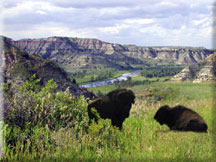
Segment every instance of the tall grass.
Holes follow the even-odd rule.
[[[137,97],[135,103],[132,107],[129,118],[125,120],[122,131],[112,127],[109,120],[101,120],[98,124],[94,124],[89,127],[88,132],[80,131],[78,135],[74,135],[73,129],[64,128],[54,131],[47,128],[37,128],[33,136],[32,136],[37,144],[43,150],[33,150],[32,152],[26,151],[22,151],[22,144],[17,143],[14,153],[7,152],[3,160],[14,161],[95,161],[177,161],[175,162],[184,161],[214,161],[213,128],[213,118],[212,114],[213,99],[212,88],[210,84],[175,83],[156,83],[140,86],[136,86],[132,88]],[[164,104],[168,104],[173,107],[177,104],[181,104],[190,108],[191,108],[200,114],[206,121],[208,125],[208,133],[183,132],[171,131],[166,125],[160,126],[153,118],[153,117],[158,108]],[[154,93],[159,93],[162,95],[167,95],[161,101],[150,103],[144,99],[145,95],[144,94],[146,88],[151,88]],[[100,90],[103,92],[108,90],[102,87]],[[171,93],[168,95],[163,93],[165,88],[165,92]]]

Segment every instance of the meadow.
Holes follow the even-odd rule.
[[[209,83],[175,83],[162,81],[160,82],[154,82],[146,84],[129,87],[128,88],[133,90],[136,96],[135,104],[132,107],[129,118],[126,119],[123,125],[123,130],[119,130],[110,126],[110,120],[100,120],[99,124],[93,123],[86,131],[82,130],[77,131],[77,128],[62,128],[54,131],[46,127],[35,128],[35,132],[32,136],[35,146],[30,150],[23,150],[23,144],[18,141],[13,152],[8,147],[5,147],[5,155],[2,160],[9,161],[95,161],[163,161],[170,161],[174,162],[185,161],[192,161],[196,162],[201,161],[215,161],[214,128],[213,108],[214,102],[214,85]],[[152,118],[159,107],[166,104],[173,106],[180,104],[190,108],[196,111],[204,118],[208,125],[208,133],[182,132],[172,131],[165,125],[161,126]],[[104,94],[116,88],[113,84],[101,87],[89,89],[94,92],[100,91]],[[83,99],[84,108],[87,104]],[[27,142],[27,146],[32,145]]]
[[[131,110],[130,117],[124,122],[124,135],[127,136],[125,140],[129,149],[125,152],[131,152],[131,154],[125,154],[125,159],[129,159],[140,160],[144,159],[148,160],[157,161],[210,161],[214,160],[213,157],[213,133],[212,122],[213,118],[212,114],[213,100],[213,85],[209,83],[184,83],[162,82],[155,82],[155,83],[143,85],[135,86],[131,88],[137,96],[136,101]],[[160,126],[157,122],[153,120],[153,116],[159,107],[166,104],[172,106],[180,104],[190,108],[201,114],[208,124],[209,128],[207,133],[182,132],[170,131],[166,125]],[[162,97],[162,100],[150,103],[145,98],[146,90],[150,90],[152,94],[158,95],[159,93]],[[97,88],[93,88],[90,90],[95,91],[107,92],[107,86]],[[111,89],[114,87],[108,85]]]

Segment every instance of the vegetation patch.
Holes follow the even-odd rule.
[[[144,68],[141,72],[141,76],[148,78],[157,77],[173,76],[178,73],[183,69],[183,66],[172,66],[160,65],[162,66],[148,67]]]
[[[82,69],[76,70],[66,69],[68,72],[68,74],[71,79],[75,79],[77,83],[81,84],[85,84],[93,82],[101,81],[111,79],[116,78],[120,76],[124,73],[128,73],[130,71],[117,71],[114,69],[110,69],[96,70],[92,70]]]
[[[9,98],[8,107],[5,116],[4,126],[5,142],[3,161],[172,161],[176,162],[183,161],[214,161],[214,149],[212,148],[213,136],[212,109],[213,97],[211,84],[176,83],[164,82],[153,82],[149,84],[137,85],[129,88],[136,94],[136,100],[131,109],[129,118],[124,121],[122,131],[111,126],[110,120],[106,120],[100,119],[98,123],[94,123],[88,126],[87,103],[83,98],[75,98],[67,92],[54,93],[55,83],[49,81],[45,87],[38,87],[38,80],[33,79],[23,83],[18,94],[12,98]],[[208,133],[183,132],[171,131],[166,125],[161,126],[152,118],[159,107],[166,104],[172,107],[178,104],[191,108],[202,116],[208,125]],[[113,84],[95,89],[95,91],[99,90],[104,94],[116,88]],[[149,103],[145,96],[149,95],[157,95],[163,98],[155,102]]]

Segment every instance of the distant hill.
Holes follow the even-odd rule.
[[[29,53],[38,55],[42,57],[53,61],[60,65],[65,67],[84,68],[92,69],[113,68],[118,69],[116,70],[131,69],[137,65],[143,65],[148,64],[153,62],[157,63],[162,62],[178,64],[183,64],[188,65],[194,63],[200,62],[213,53],[213,51],[204,48],[182,47],[141,47],[133,45],[122,45],[114,43],[109,43],[96,39],[75,38],[63,37],[48,37],[50,38],[32,39],[24,39],[16,41],[10,40],[12,44],[20,48]]]
[[[213,54],[213,51],[205,48],[197,47],[174,47],[170,46],[164,47],[145,47],[133,46],[129,45],[131,46],[125,46],[128,48],[128,52],[125,52],[126,55],[135,58],[139,58],[140,60],[151,59],[157,62],[165,62],[177,64],[182,65],[187,65],[199,62],[203,60],[210,55]]]
[[[172,78],[171,81],[186,81],[201,82],[205,82],[216,81],[216,53],[214,53],[214,54],[206,58],[207,59],[199,63],[191,65],[185,68],[179,73]]]
[[[96,39],[81,39],[77,38],[57,37],[49,37],[51,38],[37,39],[25,39],[17,41],[11,41],[13,44],[29,53],[36,54],[44,58],[44,59],[48,59],[53,61],[63,66],[67,66],[79,68],[88,68],[92,69],[113,68],[120,70],[127,69],[133,69],[130,65],[135,64],[140,64],[143,62],[123,54],[124,48],[123,46],[104,42]]]
[[[89,97],[89,96],[88,92],[81,90],[78,85],[73,83],[72,82],[67,76],[67,73],[61,68],[56,64],[52,62],[49,60],[45,60],[42,58],[38,56],[33,54],[29,54],[26,52],[11,44],[11,39],[4,37],[0,37],[0,38],[3,42],[3,50],[1,56],[2,60],[2,65],[4,76],[4,82],[9,84],[11,89],[11,90],[15,92],[20,84],[27,79],[28,79],[34,74],[36,74],[37,78],[40,78],[41,80],[40,84],[43,85],[49,80],[52,79],[56,82],[58,86],[57,90],[66,90],[69,86],[69,91],[76,96],[83,95],[87,97]]]

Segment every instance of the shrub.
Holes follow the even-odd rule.
[[[39,84],[40,80],[35,78],[34,74],[30,79],[22,83],[23,84],[19,87],[19,91],[10,98],[6,98],[6,105],[4,111],[4,121],[5,127],[4,131],[6,145],[15,146],[17,142],[21,140],[25,144],[27,140],[32,139],[31,136],[35,135],[35,130],[42,129],[46,128],[51,131],[56,131],[62,128],[66,129],[71,128],[76,137],[80,131],[86,131],[88,126],[87,103],[83,97],[76,98],[76,97],[69,93],[69,90],[57,92],[54,91],[57,87],[57,84],[51,80],[42,88]]]

